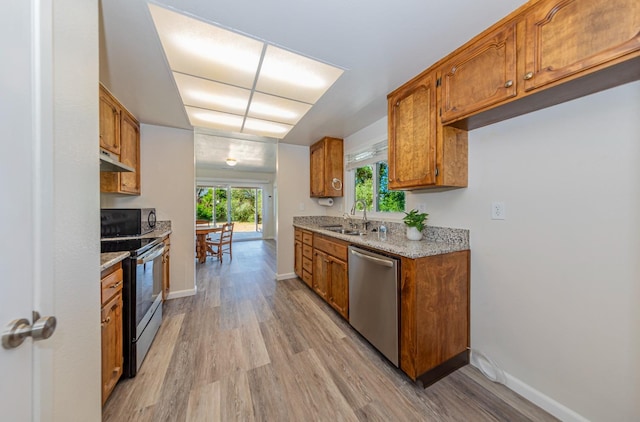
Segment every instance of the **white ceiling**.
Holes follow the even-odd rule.
[[[523,0],[450,0],[446,2],[431,0],[326,0],[322,1],[300,0],[162,0],[154,3],[265,41],[347,70],[281,142],[300,145],[309,145],[324,136],[345,137],[385,116],[387,94],[521,5]],[[101,0],[100,51],[100,79],[125,106],[143,123],[191,129],[145,0]]]
[[[204,131],[196,130],[195,137],[195,145],[196,167],[205,169],[226,170],[233,172],[259,172],[274,173],[276,169],[276,160],[277,150],[275,141],[251,139],[247,135],[243,139],[239,137],[230,137]],[[237,166],[231,167],[226,164],[226,158],[233,158],[237,160]]]

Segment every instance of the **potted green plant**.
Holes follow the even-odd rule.
[[[405,216],[403,219],[403,221],[407,227],[407,238],[410,240],[421,240],[423,236],[422,234],[428,214],[426,213],[420,213],[415,208],[409,212],[405,212]]]

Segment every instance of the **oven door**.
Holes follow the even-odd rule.
[[[165,250],[164,244],[161,243],[137,258],[136,265],[136,290],[135,294],[136,308],[135,312],[136,318],[135,324],[136,328],[136,336],[134,341],[139,340],[161,300],[163,272],[162,263],[162,256]]]

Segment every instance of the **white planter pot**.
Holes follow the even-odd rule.
[[[409,240],[413,240],[417,241],[421,240],[423,236],[422,232],[417,229],[416,227],[407,227],[407,230],[406,235]]]

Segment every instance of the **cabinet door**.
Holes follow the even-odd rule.
[[[324,196],[325,165],[324,154],[324,147],[322,143],[312,145],[310,152],[310,197],[320,197]]]
[[[347,263],[329,256],[330,264],[329,301],[330,305],[340,313],[344,318],[348,319],[349,299],[348,276]]]
[[[441,77],[441,98],[442,102],[441,119],[443,124],[463,117],[516,95],[516,40],[515,23],[511,23],[491,33],[454,56],[443,66]]]
[[[294,269],[294,271],[296,275],[297,275],[301,278],[303,277],[302,270],[303,249],[302,242],[297,240],[295,242]]]
[[[320,251],[314,251],[313,262],[313,288],[326,302],[328,297],[329,279],[330,275],[329,270],[329,259],[328,255]]]
[[[567,77],[584,75],[579,73],[614,60],[632,52],[640,50],[640,3],[636,0],[617,0],[613,1],[591,0],[545,0],[535,5],[526,17],[526,43],[525,47],[526,63],[524,78],[526,90],[531,90]]]
[[[388,130],[388,159],[389,189],[399,189],[420,186],[433,185],[436,181],[436,104],[435,73],[430,73],[411,82],[390,94],[388,101],[388,113],[389,117]]]
[[[102,404],[106,401],[120,377],[123,369],[123,352],[122,311],[122,294],[118,293],[113,299],[102,308]]]
[[[140,194],[140,131],[138,122],[127,112],[123,110],[121,121],[121,149],[120,158],[121,162],[134,168],[136,172],[129,172],[119,173],[121,181],[120,188],[122,192],[136,194]]]
[[[120,154],[120,113],[118,105],[108,92],[100,85],[99,92],[99,107],[100,147],[101,147],[115,154]]]

